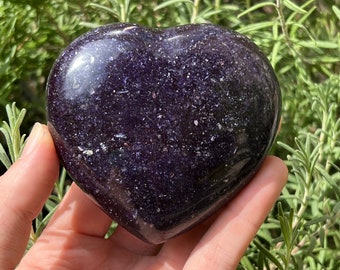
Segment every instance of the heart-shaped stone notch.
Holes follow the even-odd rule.
[[[241,35],[213,25],[189,25],[166,29],[152,29],[130,24],[117,24],[100,27],[78,38],[58,58],[52,70],[47,84],[48,114],[49,125],[60,159],[75,182],[100,205],[103,210],[127,230],[147,242],[160,243],[181,233],[210,216],[229,201],[247,184],[259,167],[272,143],[276,133],[281,106],[281,97],[278,82],[268,60],[250,40]]]

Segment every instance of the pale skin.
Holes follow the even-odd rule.
[[[249,244],[273,206],[286,182],[287,178],[287,168],[281,160],[275,157],[267,157],[260,170],[254,178],[238,196],[218,213],[202,224],[187,232],[158,246],[147,244],[136,238],[121,227],[108,239],[103,239],[112,221],[73,183],[47,227],[38,240],[25,256],[24,252],[28,241],[32,221],[40,211],[53,188],[54,182],[58,179],[59,165],[58,160],[50,133],[45,125],[36,124],[33,129],[26,145],[22,156],[0,179],[0,269],[40,269],[151,269],[235,269]]]

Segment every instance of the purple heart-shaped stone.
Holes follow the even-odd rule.
[[[210,24],[180,26],[166,29],[152,29],[130,24],[115,24],[101,27],[87,33],[76,40],[60,55],[51,71],[47,86],[47,104],[49,125],[60,159],[70,175],[79,186],[96,201],[104,211],[122,226],[142,240],[152,243],[160,243],[185,231],[210,216],[229,201],[248,183],[262,162],[275,137],[281,108],[281,96],[278,82],[268,60],[250,40],[239,34]]]

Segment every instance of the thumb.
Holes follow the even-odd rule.
[[[53,141],[46,126],[36,123],[33,128],[21,157],[9,169],[0,179],[0,226],[1,230],[0,241],[0,269],[13,269],[20,260],[25,250],[30,232],[32,221],[38,214],[43,206],[49,195],[58,176],[59,166],[57,155],[54,146]]]

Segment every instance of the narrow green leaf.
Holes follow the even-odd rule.
[[[330,217],[327,215],[323,216],[321,216],[308,221],[305,224],[305,226],[310,227],[308,226],[314,225],[319,223],[323,223],[329,219]]]
[[[317,7],[313,6],[312,8],[297,21],[293,20],[287,20],[287,24],[291,24],[292,25],[292,29],[290,32],[291,35],[295,36],[296,32],[299,28],[304,30],[309,36],[310,37],[313,39],[313,38],[305,24],[306,20],[313,14],[316,9],[317,11]],[[295,17],[296,16],[292,17],[295,18]]]
[[[103,5],[94,3],[91,3],[88,5],[102,10],[117,16],[118,15],[116,11],[111,8],[107,7]]]
[[[220,14],[224,12],[224,10],[208,10],[204,12],[203,12],[198,15],[198,18],[203,17],[201,18],[207,19],[215,15],[216,15]]]
[[[306,252],[308,254],[312,254],[313,251],[317,244],[317,240],[316,239],[312,234],[309,238],[310,241],[309,242],[308,248]]]
[[[24,109],[22,109],[19,114],[15,114],[15,119],[13,119],[12,135],[13,139],[13,151],[14,155],[12,160],[13,162],[13,163],[20,157],[21,143],[20,127],[25,116],[26,112],[26,110]],[[14,111],[17,108],[13,108]]]
[[[325,247],[325,231],[323,227],[321,226],[319,229],[319,240],[321,247]]]
[[[7,122],[3,122],[3,126],[0,128],[0,132],[2,132],[5,138],[6,143],[8,148],[9,154],[9,156],[11,159],[14,155],[12,145],[12,139],[10,131],[10,128]]]
[[[172,5],[179,3],[181,3],[181,4],[185,3],[189,4],[193,6],[193,1],[187,0],[171,0],[167,1],[161,4],[156,6],[154,9],[154,11],[156,11]]]
[[[36,236],[39,237],[51,218],[55,211],[58,207],[58,204],[57,206],[50,210],[49,211],[49,212],[41,221],[39,225],[36,230]]]
[[[252,6],[246,10],[240,13],[237,17],[238,18],[239,18],[252,12],[256,10],[264,7],[271,6],[275,7],[276,5],[274,3],[270,2],[261,2],[263,3],[259,3]]]
[[[11,165],[11,162],[2,144],[0,142],[0,161],[8,170]]]
[[[263,253],[264,252],[260,252],[259,256],[258,257],[257,269],[259,270],[263,270],[264,269],[264,265],[265,257]]]
[[[340,10],[337,6],[333,5],[332,8],[333,11],[339,20],[340,20]]]
[[[15,124],[16,113],[15,106],[15,102],[11,104],[12,105],[8,104],[6,106],[6,111],[8,119],[9,125],[12,128]]]
[[[268,232],[267,230],[262,230],[264,229],[260,230],[257,232],[257,236],[261,238],[262,239],[263,239],[268,242],[271,242],[272,241],[272,237]]]
[[[277,144],[284,148],[286,150],[293,154],[293,153],[297,152],[295,151],[297,150],[287,144],[284,143],[280,141],[278,141]]]
[[[238,31],[239,32],[243,34],[259,30],[266,28],[272,27],[274,23],[274,21],[266,21],[268,22],[263,22],[255,23],[239,28]]]
[[[277,269],[284,270],[284,268],[281,264],[271,252],[262,245],[259,241],[255,240],[254,239],[254,243],[259,250],[271,261],[279,268]]]
[[[336,203],[332,210],[333,213],[338,214],[336,213],[340,212],[340,201]]]
[[[61,171],[60,178],[59,176],[59,181],[55,183],[55,188],[58,198],[59,201],[61,201],[64,196],[65,188],[65,184],[67,172],[65,168],[63,167]]]
[[[300,40],[296,42],[299,44],[298,45],[308,48],[314,49],[318,48],[333,49],[339,49],[339,45],[337,43],[329,41],[313,40],[315,41],[309,40]]]
[[[240,263],[244,269],[249,270],[255,270],[255,269],[252,264],[246,256],[243,256],[240,262]]]
[[[279,50],[280,52],[281,44],[283,43],[279,42],[276,42],[273,47],[271,55],[271,63],[274,69],[275,69],[276,64],[277,64],[279,60],[280,62]]]
[[[26,113],[26,109],[19,110],[16,106],[14,101],[11,105],[7,104],[5,108],[8,120],[9,122],[3,121],[2,126],[0,128],[0,132],[4,135],[8,150],[9,154],[8,156],[2,146],[1,159],[7,169],[9,164],[8,161],[12,164],[18,159],[22,151],[24,143],[25,135],[21,136],[20,133],[20,127],[22,123]],[[6,160],[5,154],[8,158]]]
[[[285,7],[286,7],[295,12],[300,14],[304,14],[308,12],[307,11],[301,8],[297,5],[291,1],[289,0],[284,0],[283,2]]]
[[[19,156],[21,156],[23,150],[25,145],[26,135],[27,134],[23,134],[22,136],[21,134],[21,138],[20,143],[21,147],[19,152]]]
[[[291,240],[292,234],[291,229],[288,222],[287,218],[284,216],[279,216],[280,226],[281,224],[281,230],[284,241],[287,245],[288,247]]]
[[[277,254],[277,255],[279,258],[283,263],[284,264],[288,263],[287,262],[286,256],[285,255],[284,250],[279,250]],[[272,268],[270,267],[271,268],[266,268],[268,269]]]
[[[85,22],[80,22],[79,25],[89,28],[96,28],[100,26],[101,25],[97,23]]]
[[[340,198],[340,189],[338,183],[335,182],[337,181],[333,181],[330,176],[325,169],[321,166],[317,164],[315,166],[317,170],[323,177],[332,188],[334,192],[338,199]]]

